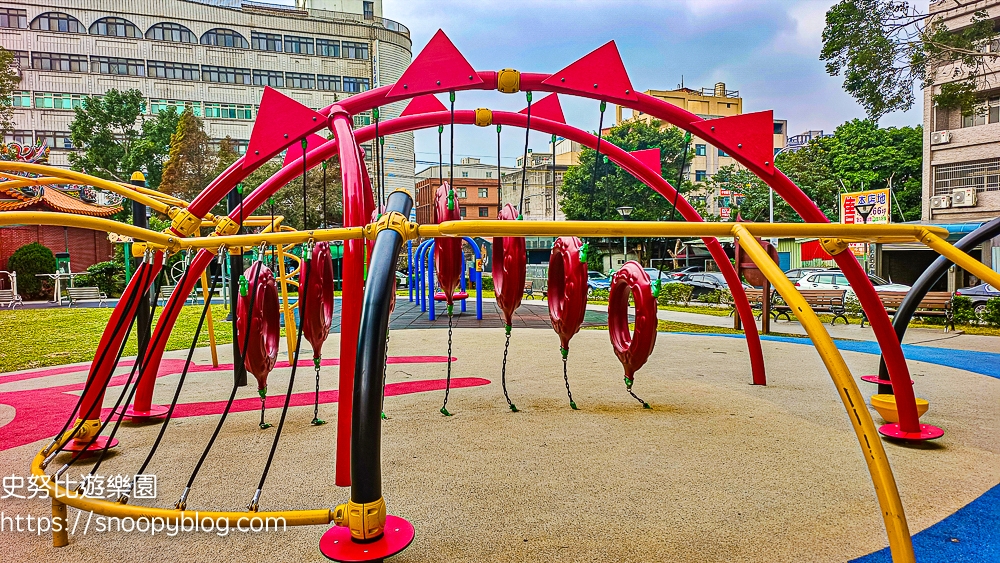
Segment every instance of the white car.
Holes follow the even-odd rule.
[[[817,272],[805,276],[795,282],[795,286],[800,289],[807,290],[838,290],[843,289],[853,292],[846,276],[840,270],[829,270],[825,271]],[[910,286],[892,283],[872,274],[868,274],[869,279],[875,287],[876,291],[900,291],[904,292],[910,290]]]

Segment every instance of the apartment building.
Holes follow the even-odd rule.
[[[13,97],[15,129],[6,139],[29,145],[42,139],[52,150],[50,162],[66,166],[72,146],[68,126],[84,96],[98,96],[110,89],[139,89],[147,99],[146,112],[151,116],[169,107],[189,107],[204,120],[207,133],[216,142],[228,136],[237,141],[238,150],[246,150],[264,86],[271,86],[309,107],[319,109],[359,92],[396,81],[412,60],[410,32],[405,26],[382,16],[382,0],[298,0],[294,6],[242,0],[41,0],[29,3],[0,0],[0,43],[16,55],[22,79]],[[386,175],[388,188],[413,190],[413,133],[403,133],[386,137]],[[382,108],[383,119],[398,116],[406,104],[402,101]],[[371,116],[358,115],[355,126],[370,124]]]
[[[455,190],[461,216],[470,219],[496,219],[499,209],[498,178],[500,174],[508,174],[516,169],[502,166],[499,171],[496,165],[482,164],[479,158],[465,157],[453,169],[454,175],[452,185]],[[441,184],[441,180],[448,181],[452,169],[446,164],[441,167],[437,165],[427,167],[416,173],[415,200],[417,221],[422,224],[434,223],[433,207],[436,190]]]
[[[553,185],[553,171],[551,147],[547,153],[536,153],[529,150],[527,167],[523,167],[524,155],[517,158],[517,167],[502,177],[502,201],[519,207],[524,220],[566,220],[561,205],[561,197],[559,193],[565,173],[573,162],[579,164],[579,151],[571,151],[573,144],[568,140],[557,140],[555,175],[555,181]],[[524,205],[520,206],[522,187],[524,195]],[[564,152],[560,152],[560,143],[562,143]]]

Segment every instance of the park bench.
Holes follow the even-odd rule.
[[[763,288],[750,288],[744,290],[752,310],[756,312],[755,318],[759,320],[763,313]],[[731,307],[729,316],[732,316],[735,312],[735,308],[731,296],[727,299],[728,303]],[[772,315],[774,314],[772,309]]]
[[[953,297],[950,292],[928,292],[917,306],[914,316],[927,317],[933,316],[945,318],[945,332],[955,329],[952,304]],[[888,314],[894,316],[908,292],[894,291],[892,292],[878,292],[879,297]],[[862,328],[868,320],[866,315],[863,311],[861,324]]]
[[[534,295],[533,282],[530,280],[526,280],[524,288],[524,297],[530,297],[534,300],[535,293]]]
[[[800,290],[800,293],[811,308],[818,313],[829,313],[834,315],[830,325],[835,325],[837,319],[842,318],[846,324],[850,324],[846,315],[845,300],[846,290]],[[778,301],[779,295],[774,291],[772,299],[774,299],[771,309],[775,320],[782,316],[791,322],[791,314],[794,314],[794,310],[782,300]]]
[[[159,300],[165,304],[167,300],[169,300],[173,293],[176,289],[176,285],[165,285],[160,288],[159,296]],[[190,292],[185,299],[185,304],[190,303],[196,303],[196,297]]]
[[[19,305],[23,305],[22,298],[15,293],[13,289],[0,289],[0,307],[6,305],[9,309],[13,309]]]
[[[76,287],[74,288],[67,288],[67,294],[69,301],[69,307],[72,307],[76,302],[86,300],[99,300],[99,306],[103,307],[104,303],[108,296],[102,292],[96,287]]]

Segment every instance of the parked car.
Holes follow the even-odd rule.
[[[986,283],[974,286],[960,289],[955,291],[955,295],[959,295],[968,297],[972,300],[976,315],[981,318],[986,310],[986,302],[991,298],[1000,297],[1000,290]]]
[[[402,272],[396,271],[396,283],[397,287],[408,287],[408,276]]]
[[[846,276],[839,270],[824,270],[824,271],[812,273],[796,281],[795,286],[800,289],[813,290],[833,290],[844,289],[853,292]],[[869,279],[875,287],[876,291],[909,291],[910,286],[892,283],[878,276],[872,274],[868,274]]]
[[[802,278],[809,274],[826,270],[826,268],[812,267],[799,268],[791,269],[785,272],[786,277],[793,282]]]
[[[696,272],[698,273],[685,274],[678,282],[692,287],[692,298],[697,298],[702,295],[721,289],[728,289],[728,284],[723,274],[719,272]],[[744,283],[743,285],[744,289],[752,288],[752,286]]]
[[[659,279],[664,283],[670,280],[668,272],[664,272],[655,268],[644,268],[644,270],[649,276],[651,281],[654,282]]]
[[[595,290],[608,290],[610,287],[610,277],[597,271],[588,271],[588,296]]]
[[[679,281],[686,275],[696,273],[704,272],[704,266],[690,266],[670,271],[665,273],[666,279],[663,281],[675,282]]]

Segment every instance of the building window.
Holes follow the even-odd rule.
[[[287,87],[291,88],[314,89],[316,82],[316,75],[311,74],[293,73],[286,73],[286,79]]]
[[[344,58],[368,60],[368,43],[352,42],[346,41],[342,42]]]
[[[172,100],[150,99],[150,113],[155,115],[170,108],[175,108],[178,113],[182,113],[187,107],[191,107],[192,113],[196,116],[201,117],[202,113],[201,102],[184,101]]]
[[[467,198],[467,189],[465,188],[455,188],[456,195],[459,199],[463,199]]]
[[[272,34],[253,31],[251,34],[251,40],[252,48],[258,50],[281,52],[282,50],[282,36],[277,34]]]
[[[485,173],[486,178],[492,178],[492,173],[493,172],[489,171]]]
[[[47,70],[73,72],[88,72],[88,64],[87,57],[83,55],[75,55],[52,53],[45,53],[33,52],[31,55],[31,68],[38,70]]]
[[[374,1],[363,1],[363,10],[364,18],[370,20],[374,18]]]
[[[695,179],[695,181],[700,182],[704,182],[707,178],[707,172],[704,170],[696,170]]]
[[[284,76],[282,72],[276,71],[254,70],[253,73],[253,84],[259,86],[269,86],[277,88],[284,87]]]
[[[12,103],[12,107],[22,107],[27,108],[31,106],[31,102],[30,93],[26,91],[14,91],[11,93]]]
[[[240,139],[232,139],[231,137],[226,139],[213,139],[209,141],[210,145],[217,150],[221,145],[223,141],[228,141],[230,143],[230,147],[239,155],[243,155],[247,152],[248,146],[248,140]]]
[[[728,157],[729,155],[722,149],[718,149],[718,151],[717,153],[719,157]]]
[[[0,8],[0,27],[5,28],[12,28],[23,29],[27,28],[26,10],[13,8]]]
[[[370,82],[368,78],[346,77],[343,77],[343,91],[346,92],[355,93],[367,91],[370,87]]]
[[[79,33],[86,33],[86,29],[80,21],[73,17],[67,14],[59,12],[46,12],[36,17],[30,24],[30,28],[34,30],[58,32]]]
[[[1000,191],[1000,158],[944,165],[933,167],[933,177],[934,195],[948,195],[957,189],[974,187],[977,192]]]
[[[706,156],[707,152],[707,146],[704,144],[696,144],[695,147],[695,155],[698,156]]]
[[[204,33],[201,37],[200,43],[206,45],[218,46],[220,47],[249,48],[248,42],[242,35],[235,31],[222,28],[215,28]]]
[[[14,56],[15,63],[19,70],[23,68],[29,68],[29,53],[26,51],[16,51],[10,51]]]
[[[204,108],[205,118],[233,119],[250,120],[253,118],[253,105],[237,104],[211,103],[205,103]]]
[[[467,216],[467,208],[463,206],[460,206],[460,216],[464,218],[465,217]]]
[[[91,56],[91,67],[92,71],[105,74],[141,76],[145,75],[144,61],[140,59],[131,59],[111,57],[103,57]]]
[[[488,198],[488,194],[489,190],[488,188],[479,188],[478,190],[478,194],[480,198]]]
[[[489,208],[487,207],[479,207],[479,217],[489,217]]]
[[[147,66],[147,76],[159,78],[183,80],[200,80],[200,70],[198,65],[192,64],[157,61],[149,60]]]
[[[323,75],[318,75],[318,90],[339,91],[341,90],[341,76]]]
[[[36,139],[42,139],[52,150],[68,150],[73,148],[69,132],[45,131],[36,131],[35,134]]]
[[[125,19],[116,17],[106,17],[97,20],[89,27],[89,33],[95,35],[122,37],[141,38],[142,35],[138,28],[131,22]]]
[[[251,74],[249,69],[203,65],[202,64],[201,69],[202,80],[208,82],[242,84],[251,84]]]
[[[188,28],[176,23],[167,22],[156,24],[150,27],[145,34],[146,39],[188,43],[198,43],[197,39],[193,32]]]
[[[284,52],[307,55],[314,55],[314,43],[313,39],[308,37],[292,36],[286,35],[284,38]]]
[[[461,174],[463,178],[468,178],[469,176],[469,172],[465,171],[464,170]]]
[[[33,138],[32,131],[28,130],[13,130],[4,136],[5,142],[14,142],[23,145],[29,145],[33,144]]]
[[[317,54],[321,56],[334,57],[340,57],[340,40],[333,40],[318,38],[316,41],[316,46]]]
[[[777,135],[781,135],[784,134],[784,123],[779,122],[775,122],[774,124],[773,133]]]
[[[48,109],[71,110],[82,105],[83,96],[79,94],[56,93],[34,92],[34,104],[36,109]]]
[[[365,112],[354,115],[353,120],[355,129],[370,125],[371,125],[372,121],[370,112]]]

